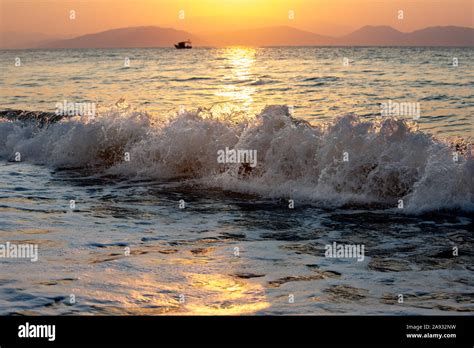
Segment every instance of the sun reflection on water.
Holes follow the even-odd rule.
[[[261,285],[229,276],[218,274],[202,274],[190,273],[185,275],[187,279],[187,283],[178,283],[162,282],[154,277],[148,276],[143,276],[139,278],[123,280],[119,278],[106,289],[95,291],[91,295],[102,303],[101,314],[147,315],[249,315],[254,314],[271,306],[266,298],[264,289]],[[179,301],[182,294],[184,302]]]
[[[222,50],[220,54],[224,60],[229,72],[228,74],[224,76],[222,85],[218,89],[215,95],[240,104],[243,109],[249,109],[253,102],[253,95],[255,92],[255,87],[251,85],[249,87],[248,83],[252,83],[254,73],[253,72],[253,68],[255,63],[256,49],[244,47],[230,47]]]
[[[210,263],[214,263],[220,258],[214,247],[196,249],[192,252],[186,248],[180,251],[172,250],[168,253],[153,256],[152,249],[163,251],[159,246],[152,248],[143,248],[127,257],[116,253],[110,253],[95,255],[94,259],[101,264],[111,262],[110,267],[101,270],[99,274],[88,272],[80,276],[82,285],[95,290],[86,294],[79,289],[74,290],[82,299],[83,303],[100,303],[101,307],[93,306],[101,314],[150,315],[251,315],[271,307],[267,298],[264,285],[252,280],[240,278],[234,275],[236,271],[235,267],[240,267],[240,263],[222,264],[218,268],[210,267]],[[144,267],[159,270],[156,274],[137,274],[132,278],[118,266],[123,262],[131,263],[138,268]]]
[[[263,287],[255,283],[242,281],[229,276],[214,274],[189,274],[188,277],[190,283],[197,292],[199,296],[197,301],[191,301],[186,306],[187,311],[191,314],[198,315],[232,315],[253,314],[259,311],[270,307],[270,303],[266,301]]]

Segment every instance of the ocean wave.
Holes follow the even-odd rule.
[[[276,80],[268,79],[257,79],[249,84],[249,85],[254,86],[260,86],[264,85],[273,84],[277,82]]]
[[[72,117],[41,127],[23,120],[0,120],[0,159],[13,161],[14,153],[20,153],[23,161],[59,168],[90,167],[105,175],[115,174],[128,178],[179,180],[198,185],[272,198],[291,199],[332,207],[354,204],[370,204],[379,203],[400,212],[415,213],[448,209],[474,211],[474,162],[471,143],[461,139],[449,142],[419,131],[414,123],[392,118],[369,120],[353,115],[347,115],[330,122],[314,126],[292,117],[287,106],[268,106],[258,115],[249,116],[242,112],[200,108],[171,115],[154,115],[146,112],[116,107],[99,108],[96,118]],[[256,166],[234,163],[222,164],[217,161],[218,151],[225,149],[257,150]],[[457,162],[452,159],[454,149],[458,154]],[[397,209],[402,201],[404,209]],[[129,155],[129,162],[125,158],[125,152]]]
[[[340,80],[340,78],[336,76],[319,76],[317,77],[313,77],[305,78],[301,81],[308,82],[334,82]]]
[[[172,80],[172,81],[181,82],[195,81],[206,80],[212,80],[215,78],[211,77],[191,77],[187,78],[177,78]]]

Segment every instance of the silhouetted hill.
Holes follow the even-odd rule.
[[[365,26],[350,34],[342,37],[337,40],[340,45],[380,46],[474,46],[474,29],[470,28],[450,26],[446,27],[431,27],[408,33],[401,32],[388,26]]]
[[[419,30],[409,33],[407,43],[411,45],[445,46],[474,46],[474,28],[459,27],[453,26],[448,26],[446,27],[431,27]]]
[[[167,28],[163,28],[148,26],[146,27],[136,27],[115,29],[97,33],[80,36],[72,39],[53,42],[42,46],[46,48],[122,48],[145,47],[173,47],[174,43],[189,39],[198,44],[203,43],[192,34],[184,31]]]
[[[398,45],[402,40],[403,42],[404,35],[403,33],[389,26],[365,26],[347,35],[338,38],[338,43],[342,45],[365,45],[369,46],[374,45]]]

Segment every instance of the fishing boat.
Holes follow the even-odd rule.
[[[179,43],[174,45],[176,49],[192,49],[191,41],[190,40],[186,40],[188,41],[180,42]]]

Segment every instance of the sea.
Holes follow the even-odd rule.
[[[474,162],[473,131],[474,97],[474,48],[386,47],[229,47],[180,50],[169,48],[113,49],[0,50],[0,315],[415,315],[466,314],[474,313]],[[58,113],[65,117],[59,120],[49,117]],[[39,124],[36,115],[47,118]]]

